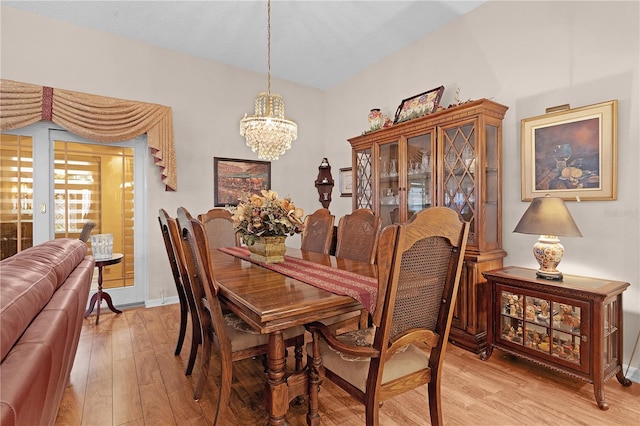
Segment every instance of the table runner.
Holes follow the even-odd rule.
[[[347,295],[361,303],[371,313],[375,310],[377,295],[377,279],[332,267],[285,255],[285,262],[272,264],[263,263],[250,258],[250,251],[244,247],[223,247],[218,250],[226,253],[306,283],[339,295]]]

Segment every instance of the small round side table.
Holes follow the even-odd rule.
[[[99,323],[100,311],[102,300],[106,301],[109,309],[116,314],[119,314],[123,312],[114,307],[110,295],[102,290],[103,274],[103,267],[117,264],[121,262],[124,256],[123,254],[117,253],[113,253],[112,257],[108,259],[95,260],[95,265],[98,269],[98,290],[91,298],[89,307],[84,315],[85,318],[91,314],[97,303],[96,326]]]

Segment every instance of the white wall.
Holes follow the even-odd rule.
[[[462,100],[489,97],[509,107],[504,123],[503,240],[508,256],[505,263],[535,268],[531,247],[537,238],[511,232],[528,204],[520,201],[520,120],[544,113],[546,107],[569,103],[573,108],[613,99],[619,99],[619,130],[618,197],[617,201],[570,203],[569,207],[584,237],[562,239],[567,252],[560,268],[563,272],[623,280],[632,284],[624,296],[625,335],[625,365],[628,361],[640,326],[640,256],[639,97],[639,2],[528,2],[490,1],[472,12],[375,65],[341,85],[325,92],[274,79],[274,91],[281,93],[287,103],[287,115],[299,123],[299,136],[292,149],[272,165],[272,188],[291,195],[308,212],[320,207],[313,184],[321,157],[328,157],[336,179],[339,167],[350,167],[351,151],[346,140],[366,130],[368,111],[376,106],[391,116],[402,99],[442,84],[446,87],[442,105],[452,104],[456,88],[460,87]],[[157,226],[156,212],[161,207],[173,212],[180,205],[195,213],[205,211],[213,204],[213,156],[256,159],[237,132],[241,115],[252,112],[254,95],[266,88],[265,76],[44,18],[10,8],[1,7],[0,76],[4,78],[101,95],[169,105],[173,108],[179,188],[177,193],[164,192],[157,169],[150,164],[148,226],[150,299],[176,294]],[[331,209],[337,217],[350,211],[351,199],[341,198],[335,187]],[[640,367],[640,355],[630,365]]]
[[[176,292],[159,229],[157,218],[158,208],[164,208],[174,216],[178,206],[184,206],[194,215],[213,207],[213,156],[257,160],[239,133],[239,121],[245,113],[253,114],[254,99],[258,92],[266,90],[266,76],[91,30],[81,28],[7,7],[1,7],[1,78],[106,96],[167,105],[173,109],[178,178],[178,192],[165,192],[157,167],[150,163],[147,189],[149,200],[146,224],[148,239],[149,299],[159,299],[163,296],[175,296]],[[282,195],[291,195],[294,201],[308,213],[321,207],[313,182],[324,154],[325,94],[321,91],[272,78],[272,90],[282,95],[286,102],[288,117],[298,122],[298,137],[291,149],[272,165],[272,188]],[[289,244],[299,244],[299,237],[291,237]]]
[[[574,108],[618,98],[618,196],[616,201],[567,203],[584,238],[562,238],[566,252],[559,269],[566,273],[593,276],[628,282],[632,284],[624,294],[624,364],[628,363],[640,328],[640,208],[639,91],[640,53],[639,40],[639,2],[506,2],[490,1],[470,13],[327,92],[327,156],[331,159],[342,158],[341,167],[349,162],[350,148],[346,140],[367,129],[367,114],[371,108],[378,108],[392,116],[402,99],[443,84],[445,88],[442,104],[446,107],[453,102],[456,88],[461,88],[461,100],[490,98],[509,107],[503,123],[503,244],[508,254],[504,264],[538,268],[531,250],[537,236],[511,233],[529,204],[520,200],[520,123],[522,119],[544,114],[545,108],[568,103]],[[341,199],[331,207],[337,216],[351,210],[350,200]],[[640,355],[636,354],[631,367],[640,367]]]

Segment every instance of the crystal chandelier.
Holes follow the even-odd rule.
[[[291,147],[291,143],[297,138],[297,127],[296,123],[285,118],[284,107],[284,100],[279,94],[271,93],[270,88],[271,84],[270,77],[271,60],[270,55],[271,36],[270,17],[271,13],[270,0],[268,0],[267,26],[268,56],[268,92],[260,92],[255,99],[254,108],[254,115],[250,116],[245,115],[240,122],[240,135],[246,137],[246,142],[253,152],[258,152],[259,159],[272,160],[277,160],[285,151]]]

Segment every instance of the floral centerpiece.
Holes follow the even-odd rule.
[[[276,191],[262,190],[261,195],[255,194],[247,194],[240,198],[240,203],[234,208],[232,218],[235,232],[241,235],[243,241],[252,253],[252,257],[268,263],[280,262],[284,261],[283,255],[285,250],[284,241],[286,237],[302,232],[304,226],[302,218],[304,214],[303,209],[296,207],[290,197],[279,199]],[[277,243],[279,248],[269,248],[265,246]]]

